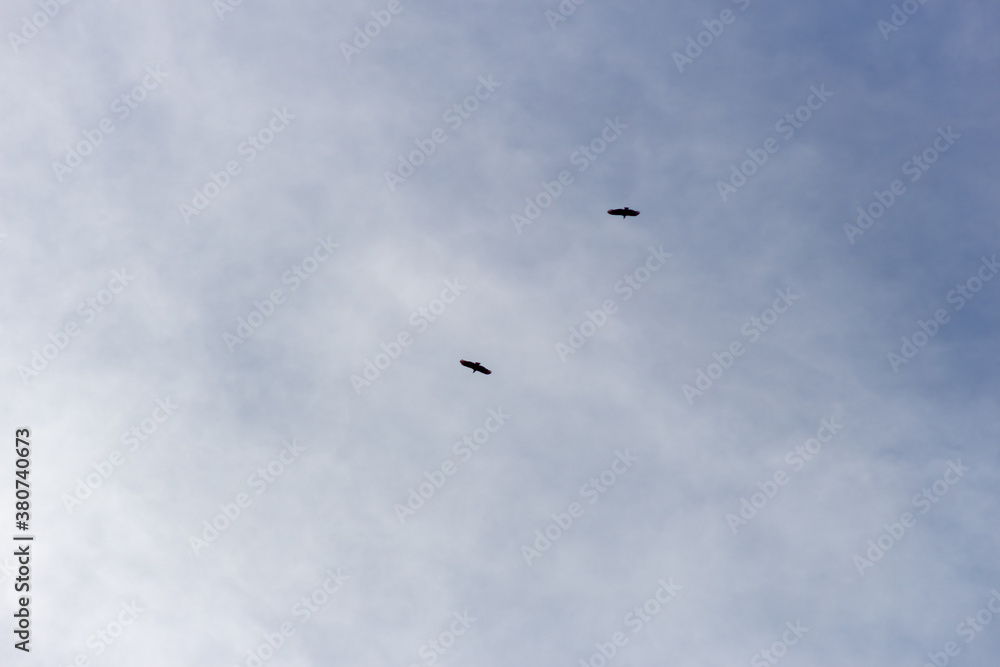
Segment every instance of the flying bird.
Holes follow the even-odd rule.
[[[472,369],[474,374],[477,371],[487,375],[491,374],[490,370],[484,367],[478,362],[473,362],[469,361],[462,359],[464,360],[460,360],[461,365]]]
[[[638,216],[640,212],[635,210],[633,210],[626,206],[625,208],[608,210],[607,213],[613,215],[620,215],[624,218],[628,216]]]

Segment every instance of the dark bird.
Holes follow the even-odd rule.
[[[613,215],[620,215],[624,218],[628,216],[638,216],[640,212],[629,208],[626,206],[625,208],[608,210],[607,213]]]
[[[460,360],[461,365],[472,369],[474,374],[477,371],[487,375],[491,374],[490,370],[484,367],[478,362],[473,362],[469,361],[462,359],[464,360]]]

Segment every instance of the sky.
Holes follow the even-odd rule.
[[[14,0],[4,4],[0,152],[0,423],[8,445],[1,461],[3,665],[384,666],[920,665],[995,666],[1000,647],[999,283],[997,206],[999,7],[987,1],[699,2],[316,2]],[[29,519],[16,527],[16,470],[27,470]],[[27,606],[14,553],[31,535]],[[15,647],[19,609],[29,609],[28,653]],[[473,373],[458,360],[480,361],[492,374]],[[605,213],[627,205],[641,214],[627,219]]]

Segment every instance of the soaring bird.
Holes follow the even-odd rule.
[[[491,374],[490,370],[484,367],[478,362],[473,362],[469,361],[462,359],[464,360],[460,360],[461,365],[472,369],[474,374],[477,371],[487,375]]]
[[[633,210],[626,206],[625,208],[608,210],[607,213],[613,215],[620,215],[624,218],[628,216],[638,216],[640,211]]]

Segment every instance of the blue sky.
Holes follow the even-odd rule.
[[[1000,647],[998,495],[997,218],[998,8],[988,2],[764,2],[574,3],[538,3],[294,2],[17,2],[0,9],[5,45],[0,235],[4,429],[32,429],[33,632],[30,656],[5,646],[22,664],[179,665],[734,665],[992,665]],[[5,609],[16,607],[9,562],[0,558]],[[493,375],[471,374],[458,360],[480,360]],[[642,214],[624,221],[604,211],[628,205]]]

